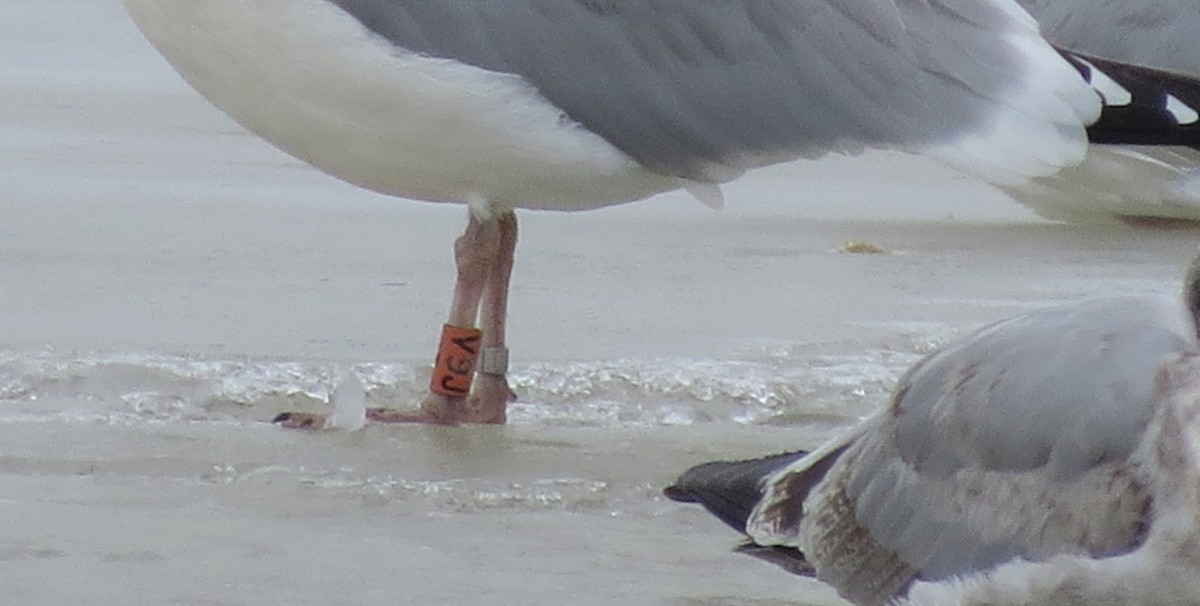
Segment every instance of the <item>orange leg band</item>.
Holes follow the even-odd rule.
[[[430,389],[434,393],[448,397],[461,398],[469,394],[476,364],[479,355],[482,333],[479,329],[458,327],[446,324],[443,329],[431,381]]]

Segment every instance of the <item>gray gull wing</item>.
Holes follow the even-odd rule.
[[[1159,372],[1156,411],[1145,432],[1145,436],[1133,456],[1148,478],[1154,519],[1143,542],[1131,551],[1110,557],[1065,553],[1043,560],[1016,558],[995,568],[950,579],[915,583],[906,595],[893,602],[892,606],[931,606],[949,604],[972,606],[1019,604],[1026,606],[1124,606],[1135,604],[1173,606],[1194,606],[1200,603],[1200,553],[1195,547],[1200,531],[1200,377],[1200,358],[1190,354]]]
[[[1083,126],[1096,118],[1100,107],[1094,94],[1074,83],[1068,69],[1041,39],[1033,20],[1010,1],[948,0],[748,0],[736,2],[676,0],[494,0],[487,2],[430,2],[426,0],[331,0],[373,31],[404,50],[519,75],[568,116],[655,172],[704,181],[723,181],[749,168],[796,157],[888,146],[931,154],[963,168],[989,173],[994,180],[1045,172],[1080,159]]]
[[[1098,299],[1038,311],[991,325],[922,360],[900,380],[890,407],[835,444],[836,460],[813,489],[809,472],[823,461],[804,458],[766,480],[765,497],[747,523],[747,533],[760,545],[790,545],[805,553],[821,577],[855,600],[867,604],[901,591],[913,579],[937,579],[982,569],[1019,557],[1037,559],[1061,553],[1114,554],[1130,548],[1143,538],[1149,509],[1148,480],[1131,456],[1154,412],[1156,376],[1162,367],[1197,349],[1194,326],[1179,301],[1163,297],[1129,296]]]
[[[1200,151],[1192,148],[1153,146],[1090,146],[1086,162],[1013,191],[1014,197],[1047,218],[1079,222],[1124,220],[1144,223],[1146,218],[1200,220]],[[1200,4],[1192,0],[1018,0],[1040,23],[1047,38],[1061,47],[1086,54],[1200,77]],[[1194,117],[1195,105],[1179,101],[1172,105],[1182,119]]]
[[[1200,74],[1200,37],[1196,33],[1200,26],[1200,5],[1192,0],[1017,0],[1041,23],[1045,36],[1055,43],[1075,51],[1145,66],[1196,75]]]

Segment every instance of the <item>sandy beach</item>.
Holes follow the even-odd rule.
[[[524,213],[511,301],[512,382],[519,395],[505,427],[372,426],[357,433],[283,431],[267,422],[283,409],[322,410],[339,373],[357,373],[374,405],[413,405],[421,395],[453,284],[452,241],[465,225],[466,208],[390,199],[335,181],[248,134],[186,86],[141,37],[116,0],[0,0],[0,236],[0,516],[0,593],[7,603],[33,606],[75,604],[619,604],[714,605],[839,604],[831,590],[730,551],[739,538],[700,510],[665,501],[659,489],[690,464],[813,446],[882,405],[896,377],[918,357],[966,330],[1028,308],[1106,293],[1173,292],[1199,241],[1195,231],[1064,225],[1041,220],[996,190],[918,159],[885,153],[807,162],[760,171],[724,188],[728,207],[716,213],[679,192],[611,209],[575,214]],[[877,244],[885,254],[843,253],[850,240]]]

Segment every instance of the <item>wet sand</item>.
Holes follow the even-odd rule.
[[[393,200],[334,181],[248,135],[186,87],[141,38],[114,0],[0,0],[0,317],[0,508],[10,522],[0,534],[1,589],[13,604],[559,604],[837,604],[829,590],[728,551],[738,538],[704,513],[662,500],[659,488],[692,462],[811,446],[880,405],[897,374],[924,352],[964,330],[1029,307],[1107,292],[1172,292],[1197,243],[1197,232],[1068,226],[1041,221],[991,188],[914,159],[890,154],[806,163],[759,172],[725,188],[729,208],[715,213],[679,193],[588,214],[523,214],[509,328],[518,401],[509,426],[496,428],[371,427],[357,434],[286,432],[265,422],[282,409],[322,409],[333,377],[349,368],[363,377],[374,403],[399,404],[418,398],[453,283],[450,244],[465,222],[464,208]],[[868,241],[888,251],[878,256],[838,252],[848,240]]]

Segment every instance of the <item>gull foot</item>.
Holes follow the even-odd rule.
[[[320,413],[290,412],[284,412],[272,419],[272,423],[277,424],[285,428],[307,430],[318,430],[324,428],[328,419],[328,415]]]
[[[474,424],[504,424],[506,420],[506,411],[508,402],[516,400],[516,395],[510,387],[503,376],[481,374],[476,377],[476,383],[473,391],[460,408],[459,422]]]
[[[445,425],[476,424],[502,424],[506,422],[506,410],[508,402],[517,398],[503,377],[481,375],[476,378],[474,390],[470,396],[464,399],[431,394],[423,401],[419,409],[368,408],[366,413],[368,421],[380,423],[419,423]]]
[[[367,422],[392,424],[401,423],[411,423],[452,425],[457,423],[450,420],[444,415],[437,415],[421,409],[404,409],[375,407],[365,409]],[[329,424],[329,415],[321,413],[293,412],[284,412],[271,419],[273,423],[285,428],[312,431],[323,429]]]
[[[467,421],[463,420],[461,412],[464,407],[464,399],[430,393],[422,402],[418,409],[405,409],[385,407],[366,408],[366,418],[369,422],[382,423],[412,423],[442,425],[456,425]]]
[[[430,394],[417,409],[406,409],[383,407],[366,408],[365,414],[367,422],[388,424],[407,423],[442,425],[479,424],[502,424],[506,422],[507,403],[517,398],[502,376],[480,376],[473,392],[469,398],[453,398]],[[329,415],[320,413],[294,412],[285,412],[276,416],[271,422],[290,429],[317,430],[325,428],[329,422]]]
[[[414,423],[448,425],[457,424],[452,418],[445,414],[432,412],[426,409],[367,408],[366,417],[368,421],[379,423]]]

